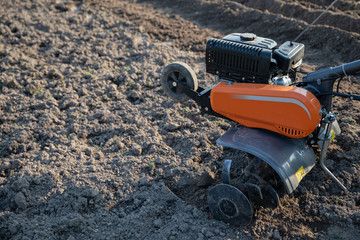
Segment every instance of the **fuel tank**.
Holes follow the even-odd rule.
[[[321,118],[321,106],[317,98],[310,92],[302,88],[287,86],[263,84],[241,83],[235,83],[221,82],[211,89],[210,99],[211,105],[214,111],[247,127],[265,129],[293,138],[302,138],[311,134],[320,122]]]

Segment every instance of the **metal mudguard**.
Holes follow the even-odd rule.
[[[265,130],[252,128],[248,128],[244,126],[239,126],[229,130],[217,140],[218,144],[223,146],[232,148],[247,152],[259,158],[267,163],[275,170],[282,180],[288,193],[294,192],[302,178],[312,169],[315,164],[315,155],[313,149],[306,144],[306,140],[304,138],[296,139],[287,137]]]

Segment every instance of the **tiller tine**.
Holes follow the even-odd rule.
[[[253,214],[253,206],[260,206],[273,208],[275,209],[279,204],[279,197],[273,187],[258,175],[254,173],[256,170],[256,166],[261,163],[261,160],[257,159],[251,162],[241,176],[235,179],[230,186],[231,181],[230,176],[231,160],[225,160],[222,169],[222,179],[223,183],[215,186],[208,191],[208,204],[211,212],[215,218],[234,225],[244,227],[250,224]]]
[[[261,188],[259,186],[255,184],[249,183],[245,183],[246,189],[250,199],[254,199],[263,200],[263,196]]]
[[[211,212],[215,218],[234,225],[244,227],[250,224],[253,216],[253,212],[252,207],[248,199],[245,194],[235,187],[231,185],[227,184],[218,184],[210,189],[208,193],[208,204]]]
[[[268,184],[264,187],[256,184],[250,183],[245,183],[246,189],[244,192],[246,192],[253,205],[257,205],[262,206],[266,208],[271,208],[276,209],[279,205],[279,197],[277,193],[272,186]]]

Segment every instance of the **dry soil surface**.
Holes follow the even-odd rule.
[[[282,198],[279,207],[274,210],[263,208],[257,209],[252,223],[243,229],[215,220],[210,214],[206,201],[207,190],[219,181],[223,159],[232,158],[240,172],[248,158],[246,154],[216,145],[216,139],[236,124],[225,120],[202,115],[194,102],[177,103],[165,96],[160,84],[160,78],[165,65],[174,61],[186,62],[195,70],[201,87],[208,87],[214,83],[213,77],[205,74],[204,55],[206,40],[211,37],[220,37],[232,32],[253,32],[281,43],[293,39],[333,1],[327,0],[269,0],[265,1],[255,0],[144,0],[132,1],[108,0],[98,1],[64,0],[10,1],[0,0],[0,239],[246,239],[250,238],[299,239],[309,238],[330,239],[355,239],[360,233],[360,103],[335,98],[334,110],[340,112],[339,119],[342,132],[329,150],[327,165],[349,190],[349,194],[343,193],[317,165],[303,180],[295,192]],[[360,5],[358,1],[339,0],[299,41],[306,45],[304,69],[309,71],[322,67],[336,65],[358,59],[360,55]],[[353,77],[341,84],[340,91],[360,93],[358,79]]]

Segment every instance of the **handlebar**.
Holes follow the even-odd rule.
[[[308,75],[303,77],[303,82],[307,82],[314,81],[319,79],[338,78],[349,75],[354,75],[359,72],[360,72],[360,59],[355,61],[338,66],[334,67],[331,67],[323,69],[313,72],[309,73]]]
[[[331,67],[312,72],[303,77],[302,81],[305,85],[304,88],[314,93],[319,99],[321,105],[329,112],[332,107],[332,95],[337,95],[343,97],[347,97],[356,100],[360,100],[358,95],[354,95],[344,94],[333,92],[333,86],[336,79],[349,75],[355,75],[360,72],[360,59],[355,61],[338,66],[334,67]]]

